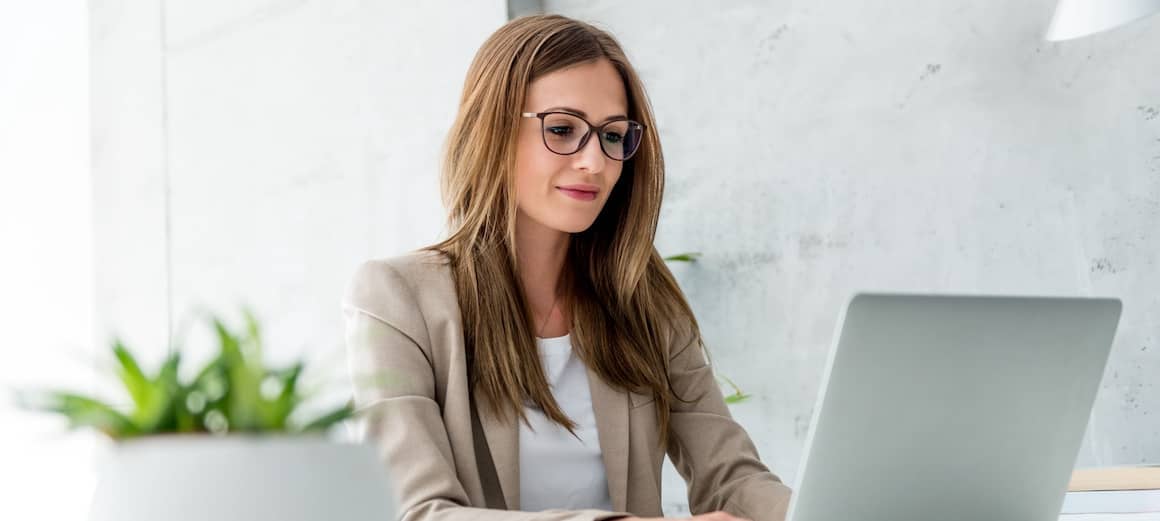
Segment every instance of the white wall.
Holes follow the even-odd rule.
[[[1006,1],[778,2],[549,1],[546,9],[592,21],[616,33],[641,72],[657,110],[668,170],[665,208],[657,244],[661,252],[703,251],[698,265],[677,268],[720,368],[756,398],[732,409],[757,439],[762,457],[789,482],[794,478],[840,307],[855,290],[878,290],[1119,296],[1125,301],[1121,327],[1078,462],[1080,466],[1160,462],[1160,181],[1160,16],[1092,38],[1057,44],[1042,41],[1054,0]],[[682,484],[670,469],[664,485],[667,511],[684,510]]]
[[[93,310],[93,268],[89,163],[89,118],[88,19],[85,1],[49,2],[0,1],[0,492],[0,520],[81,520],[95,484],[95,466],[91,458],[96,437],[87,433],[68,434],[63,422],[52,416],[31,413],[14,407],[11,391],[61,387],[85,391],[92,384]]]
[[[216,1],[169,0],[163,3],[94,2],[94,81],[97,205],[99,327],[121,332],[144,348],[161,354],[168,336],[197,308],[205,308],[237,320],[242,304],[252,305],[267,328],[271,358],[276,362],[301,355],[319,359],[334,378],[344,378],[339,298],[356,265],[367,258],[396,253],[436,241],[445,222],[439,199],[437,152],[452,118],[469,61],[486,36],[506,20],[503,2]]]

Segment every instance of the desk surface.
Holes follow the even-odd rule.
[[[1121,513],[1113,514],[1071,514],[1061,515],[1059,521],[1160,521],[1160,512],[1156,513],[1133,513],[1125,514]]]

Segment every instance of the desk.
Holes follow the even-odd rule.
[[[1119,513],[1115,514],[1068,514],[1060,516],[1059,521],[1160,521],[1160,513],[1142,513],[1124,514]]]

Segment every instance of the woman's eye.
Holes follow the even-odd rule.
[[[566,136],[572,133],[572,127],[564,126],[553,126],[546,129],[550,133],[556,136]]]
[[[612,132],[604,133],[604,141],[611,143],[620,143],[625,138],[620,134]]]

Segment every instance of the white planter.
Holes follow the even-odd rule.
[[[102,468],[91,509],[90,521],[331,521],[386,521],[392,518],[394,504],[386,475],[373,447],[365,444],[334,443],[320,437],[171,435],[151,437],[116,444]]]

